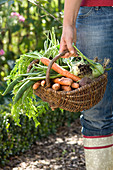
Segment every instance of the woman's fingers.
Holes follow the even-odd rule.
[[[69,52],[70,53],[66,53],[62,58],[68,58],[72,56],[76,56],[76,51],[72,44],[74,44],[72,43],[76,44],[76,29],[71,27],[65,27],[63,30],[63,35],[62,33],[60,44],[60,48],[59,53],[61,53],[65,50],[68,50]]]
[[[61,53],[66,50],[69,50],[69,52],[68,52],[63,56],[61,57],[64,58],[68,58],[72,56],[73,54],[74,56],[75,51],[71,43],[67,41],[67,43],[65,40],[61,39],[60,46],[59,54],[60,53]]]

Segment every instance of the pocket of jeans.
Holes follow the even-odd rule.
[[[80,7],[78,15],[78,18],[82,18],[90,16],[90,15],[92,11],[93,7],[88,7],[84,6],[86,7]]]
[[[113,7],[111,6],[106,7],[108,6],[104,7],[101,7],[102,9],[105,13],[105,14],[109,14],[113,15]]]

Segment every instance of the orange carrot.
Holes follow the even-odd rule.
[[[43,80],[41,82],[41,86],[44,86],[46,82],[47,81]]]
[[[71,87],[66,85],[62,85],[61,88],[62,90],[67,91],[71,91]]]
[[[64,77],[60,79],[59,83],[62,85],[69,85],[70,86],[73,82],[74,81],[70,78],[64,78]]]
[[[51,80],[53,81],[51,82],[58,83],[60,82],[60,78],[56,78]]]
[[[57,78],[53,79],[54,84],[55,83],[58,83],[62,85],[71,85],[73,82],[73,80],[69,78],[61,77],[63,78]]]
[[[41,84],[39,80],[38,82],[37,82],[33,85],[33,89],[36,90]]]
[[[74,81],[71,85],[72,88],[79,88],[79,84],[75,82]]]
[[[66,77],[70,78],[75,81],[78,81],[82,79],[80,78],[77,76],[76,76],[63,68],[56,63],[53,63],[52,68],[53,70],[62,75]],[[42,63],[48,66],[51,61],[51,60],[45,57],[43,57],[40,59]]]
[[[52,89],[54,89],[56,91],[60,89],[60,84],[58,83],[56,83],[52,85]]]

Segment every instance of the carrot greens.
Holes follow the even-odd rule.
[[[53,28],[51,33],[49,30],[46,34],[46,39],[44,43],[44,50],[36,51],[21,55],[19,59],[16,60],[15,65],[11,72],[9,76],[7,76],[7,84],[8,86],[3,95],[5,95],[11,91],[12,95],[13,105],[11,111],[11,113],[17,125],[21,126],[19,118],[21,114],[26,114],[28,117],[33,119],[35,123],[35,126],[38,126],[40,124],[37,119],[38,115],[44,113],[49,109],[49,105],[38,98],[33,94],[33,90],[32,86],[36,81],[45,79],[46,77],[47,66],[44,65],[40,60],[41,57],[45,57],[51,59],[58,55],[59,51],[59,41],[56,39],[54,30]],[[61,75],[56,72],[52,70],[50,72],[50,79],[52,78],[61,77]],[[39,59],[39,63],[37,63],[33,64],[30,70],[30,72],[27,72],[27,69],[30,64],[34,59]],[[56,62],[61,65],[63,65],[64,64],[62,59],[60,59]]]

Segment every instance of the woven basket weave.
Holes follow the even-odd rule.
[[[61,108],[68,111],[73,112],[77,112],[90,109],[92,107],[95,105],[102,99],[106,89],[107,81],[107,73],[105,73],[99,77],[94,79],[91,83],[83,86],[79,88],[68,92],[64,91],[56,91],[49,87],[50,83],[49,74],[53,63],[59,58],[65,54],[65,51],[54,58],[49,65],[47,70],[46,77],[46,87],[38,86],[40,87],[36,90],[34,90],[34,93],[44,101],[49,103],[50,107],[53,108]]]

